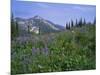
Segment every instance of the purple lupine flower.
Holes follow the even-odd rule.
[[[48,47],[44,47],[46,48],[43,48],[43,53],[46,55],[48,55],[49,51]]]
[[[85,32],[86,30],[85,29],[81,29],[80,32]]]
[[[21,58],[23,58],[22,63],[23,61],[23,64],[27,65],[31,63],[32,62],[30,56],[29,55],[25,55]]]
[[[40,53],[40,48],[37,48],[36,51],[38,53]]]
[[[37,49],[33,47],[32,50],[32,55],[34,55],[37,51]]]

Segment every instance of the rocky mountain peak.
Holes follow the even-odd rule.
[[[43,18],[37,15],[33,17],[35,18],[33,19],[43,19]]]

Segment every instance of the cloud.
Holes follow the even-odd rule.
[[[48,4],[42,3],[35,3],[40,7],[45,8],[49,8],[50,6]]]
[[[95,7],[89,6],[74,6],[73,9],[78,10],[83,12],[90,11],[94,11],[95,9]]]

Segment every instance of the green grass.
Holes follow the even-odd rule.
[[[84,26],[80,28],[72,28],[71,30],[67,30],[62,32],[54,33],[39,35],[33,35],[33,37],[25,43],[21,44],[15,40],[11,46],[11,73],[14,74],[31,73],[47,72],[66,71],[83,70],[88,70],[95,69],[96,67],[96,56],[95,51],[96,53],[95,44],[95,25]],[[46,48],[47,48],[48,52],[47,54],[42,50]],[[32,50],[33,48],[36,49],[36,52],[33,52]],[[34,42],[32,41],[33,39],[35,40]],[[38,36],[38,40],[37,38]]]

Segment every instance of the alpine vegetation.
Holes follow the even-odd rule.
[[[84,5],[64,4],[43,3],[33,2],[24,2],[16,1],[17,3],[12,2],[11,24],[11,74],[17,74],[36,73],[52,72],[67,71],[86,70],[91,70],[96,69],[96,23],[95,6]]]

